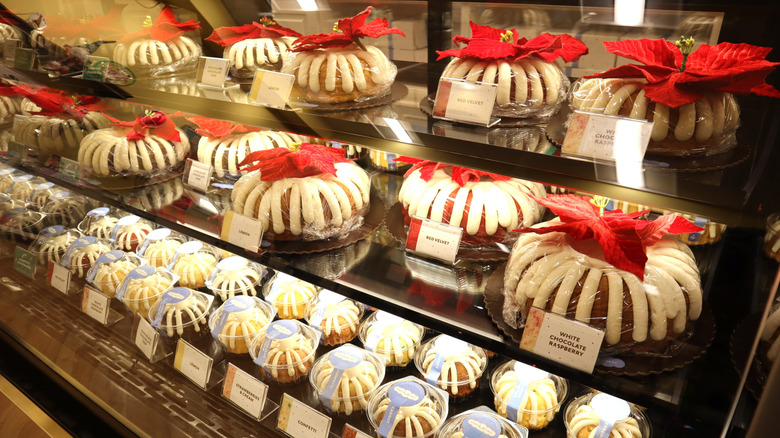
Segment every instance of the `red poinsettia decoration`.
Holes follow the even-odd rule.
[[[35,88],[24,85],[14,87],[17,92],[31,101],[42,109],[30,113],[34,115],[55,116],[70,116],[80,118],[85,117],[89,112],[102,111],[108,108],[106,104],[100,98],[93,96],[81,96],[67,95],[59,90],[44,88]]]
[[[488,177],[495,181],[504,181],[512,179],[505,176],[458,166],[454,166],[447,164],[405,156],[399,156],[394,160],[414,165],[403,175],[407,177],[416,170],[420,169],[420,176],[425,182],[430,181],[436,171],[440,169],[451,168],[451,176],[452,180],[462,187],[469,182],[479,182],[482,177]]]
[[[405,37],[405,34],[399,29],[389,27],[389,22],[383,18],[377,18],[368,23],[366,21],[372,9],[371,5],[362,12],[351,18],[347,18],[339,19],[331,33],[310,35],[298,38],[293,44],[292,51],[297,52],[318,49],[325,49],[333,47],[345,47],[354,43],[366,50],[359,38],[369,37],[374,38],[391,34],[398,34]]]
[[[199,135],[215,139],[222,139],[234,133],[256,132],[260,130],[259,128],[231,122],[200,116],[193,116],[185,118],[199,127],[195,132]]]
[[[601,247],[606,261],[616,267],[629,272],[643,280],[647,259],[645,248],[654,244],[666,234],[675,234],[699,232],[703,229],[676,215],[664,215],[653,221],[639,220],[648,211],[626,214],[619,210],[608,211],[600,214],[599,208],[587,198],[574,195],[554,195],[544,198],[532,197],[540,204],[547,207],[560,218],[562,224],[536,228],[527,227],[516,231],[543,234],[554,232],[564,232],[575,240],[595,239]]]
[[[472,58],[487,61],[502,59],[517,60],[533,56],[551,62],[560,57],[566,62],[575,61],[581,56],[588,53],[587,47],[582,41],[567,34],[555,35],[545,33],[529,40],[520,36],[516,29],[508,30],[480,25],[470,22],[472,37],[455,36],[452,41],[457,45],[465,44],[465,47],[436,52],[439,54],[438,60],[451,56],[458,58]]]
[[[107,15],[91,19],[85,18],[67,17],[55,15],[46,17],[47,24],[44,31],[44,36],[52,38],[60,37],[67,38],[78,38],[82,37],[90,41],[103,40],[110,40],[119,37],[124,31],[119,20],[122,11],[126,5],[116,5],[109,10]]]
[[[214,42],[224,47],[228,46],[247,39],[270,38],[279,38],[287,36],[302,37],[300,33],[288,28],[281,26],[274,20],[263,17],[259,23],[255,22],[241,26],[227,27],[216,28],[206,40]]]
[[[150,26],[124,36],[120,41],[125,42],[143,38],[149,38],[160,41],[165,42],[172,40],[186,33],[200,29],[199,21],[189,20],[183,23],[177,21],[171,8],[166,6]]]
[[[25,22],[14,13],[6,9],[2,9],[4,10],[0,10],[0,23],[14,25],[20,25]]]
[[[261,170],[261,181],[274,181],[286,178],[301,178],[326,173],[336,175],[336,169],[335,164],[351,161],[344,156],[345,150],[307,143],[302,143],[299,150],[294,151],[286,148],[278,148],[250,153],[239,165],[242,171],[248,171]]]
[[[160,111],[147,110],[143,116],[139,116],[133,121],[122,121],[112,117],[104,113],[105,116],[110,119],[114,126],[133,127],[125,137],[129,140],[140,140],[151,134],[164,138],[170,141],[181,142],[180,134],[171,118],[172,117],[183,115],[183,113],[175,113],[171,115],[167,115]]]
[[[772,97],[780,97],[780,92],[764,82],[766,77],[780,63],[770,62],[765,59],[772,48],[724,42],[714,46],[704,44],[692,51],[693,39],[681,39],[677,44],[661,39],[653,40],[642,39],[610,42],[603,42],[608,52],[642,63],[643,65],[629,64],[614,68],[589,77],[610,78],[644,78],[648,82],[643,85],[647,98],[674,108],[694,102],[702,98],[706,91],[718,91],[742,94],[752,93]]]
[[[10,97],[21,96],[25,95],[23,91],[18,87],[4,82],[0,82],[0,96]]]

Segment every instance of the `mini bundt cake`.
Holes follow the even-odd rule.
[[[107,296],[114,297],[117,290],[123,282],[125,278],[131,271],[139,266],[141,262],[139,258],[130,254],[126,254],[118,250],[105,253],[99,257],[97,263],[91,270],[91,271],[86,279]]]
[[[78,278],[83,278],[92,267],[100,255],[109,251],[112,249],[108,241],[90,236],[85,236],[73,242],[66,253],[61,263],[68,267],[73,274],[77,275]]]
[[[764,239],[764,243],[763,247],[766,254],[770,257],[780,262],[780,214],[772,214],[767,219],[767,230]]]
[[[602,423],[602,418],[611,417],[612,429],[602,430],[604,438],[649,438],[649,429],[647,421],[643,414],[634,407],[626,402],[606,394],[587,394],[574,400],[567,406],[565,423],[570,436],[577,438],[593,438],[595,432]],[[602,403],[603,398],[606,402]],[[616,421],[615,416],[619,417]]]
[[[70,245],[83,235],[79,231],[71,229],[66,229],[61,226],[52,226],[43,230],[31,247],[30,251],[38,256],[40,263],[46,266],[50,263],[60,263],[67,251]]]
[[[228,299],[212,316],[210,322],[210,328],[214,337],[220,341],[226,348],[228,353],[235,354],[247,354],[252,341],[258,332],[271,321],[273,313],[267,308],[268,304],[252,297],[240,296]]]
[[[141,272],[126,279],[126,280],[117,292],[116,297],[122,301],[134,314],[138,314],[144,318],[148,317],[152,305],[162,293],[172,288],[173,284],[173,278],[169,272],[161,268],[150,269],[146,270],[143,266]]]
[[[306,309],[317,292],[317,288],[313,285],[309,283],[281,273],[277,273],[275,277],[268,283],[269,291],[266,295],[266,300],[276,307],[278,312],[278,317],[282,319],[299,319],[304,317],[306,313]]]
[[[450,337],[446,335],[440,335],[425,344],[418,352],[415,362],[419,370],[429,383],[435,385],[448,392],[453,400],[465,398],[477,388],[487,365],[487,359],[484,351],[480,348]],[[439,356],[443,356],[443,361],[438,360]],[[440,368],[435,367],[440,363]]]
[[[136,216],[131,216],[135,221],[126,221],[131,218],[127,216],[119,219],[116,229],[113,232],[113,237],[118,249],[129,252],[135,252],[143,243],[147,235],[153,230],[153,226],[148,221],[141,219]]]
[[[248,296],[253,297],[258,295],[258,290],[264,274],[264,269],[258,264],[250,262],[242,257],[236,256],[230,256],[221,260],[216,267],[216,272],[207,284],[210,290],[224,301],[237,296]]]
[[[539,430],[548,426],[558,412],[567,392],[567,385],[564,380],[524,364],[511,361],[497,368],[491,378],[491,385],[494,395],[494,403],[496,411],[502,416],[531,430]]]
[[[165,336],[168,341],[174,341],[181,337],[187,340],[193,340],[208,333],[207,325],[209,309],[209,301],[204,295],[185,287],[178,287],[169,290],[161,295],[155,304],[151,305],[149,316],[153,327],[157,328]]]
[[[382,311],[377,311],[365,321],[360,330],[360,338],[367,350],[384,356],[386,367],[404,367],[411,363],[420,344],[424,332],[424,328],[410,321],[402,319]]]
[[[313,366],[317,343],[317,337],[312,330],[295,321],[277,321],[272,323],[255,337],[250,352],[255,363],[260,365],[261,374],[266,378],[278,383],[294,383],[307,376]]]
[[[200,242],[196,241],[191,241],[181,245],[177,251],[178,256],[169,266],[170,271],[179,276],[179,281],[180,285],[188,288],[197,289],[205,287],[206,280],[210,277],[215,268],[219,260],[219,256],[215,249],[209,246],[204,245]]]
[[[351,345],[346,345],[332,351],[315,363],[311,376],[311,382],[328,412],[350,415],[367,409],[368,399],[381,382],[384,376],[384,369],[379,361],[375,357],[368,355],[362,350]]]
[[[308,310],[307,320],[311,326],[321,332],[324,345],[329,346],[341,345],[350,341],[357,336],[361,318],[363,311],[359,304],[342,296],[333,297],[339,295],[323,289]]]
[[[380,387],[369,402],[369,418],[380,435],[395,438],[425,438],[433,436],[442,425],[447,415],[446,399],[440,395],[432,392],[433,388],[413,378],[403,378]],[[396,400],[403,400],[403,405],[396,409],[390,409],[391,403],[391,397]],[[394,417],[385,420],[385,416],[389,413],[394,413]]]

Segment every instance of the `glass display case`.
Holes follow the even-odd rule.
[[[492,436],[469,431],[469,419],[499,426],[505,436],[588,436],[595,429],[637,437],[770,436],[773,402],[780,393],[776,360],[779,229],[778,139],[777,54],[745,46],[718,46],[726,41],[776,49],[775,6],[638,2],[373,2],[309,0],[255,1],[4,1],[1,53],[0,263],[7,268],[0,282],[1,337],[124,435],[350,437]],[[537,333],[548,333],[553,350],[542,348]],[[301,433],[300,420],[325,422]],[[421,250],[420,236],[436,243]]]

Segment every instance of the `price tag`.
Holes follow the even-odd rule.
[[[328,438],[330,431],[332,420],[330,417],[314,409],[285,393],[282,399],[277,424],[277,428],[294,438]]]
[[[209,86],[218,87],[222,87],[226,81],[229,68],[229,60],[224,58],[218,58],[201,56],[199,60],[198,70],[197,71],[196,82]]]
[[[69,269],[63,266],[58,263],[50,262],[48,269],[47,281],[54,288],[64,294],[67,294],[69,289],[71,278],[71,273]]]
[[[137,322],[134,342],[147,359],[151,361],[155,353],[160,336],[159,332],[144,318],[139,315],[136,315]]]
[[[72,183],[78,183],[81,179],[86,177],[86,168],[76,161],[70,159],[64,158],[60,158],[59,166],[58,170],[59,178]]]
[[[343,433],[342,434],[342,438],[371,438],[371,436],[359,430],[354,426],[347,423],[344,427]]]
[[[249,102],[275,108],[284,109],[286,105],[295,80],[294,76],[290,74],[261,70],[257,70],[252,85],[249,96]]]
[[[575,111],[570,120],[570,124],[562,146],[562,153],[565,154],[606,160],[627,159],[641,162],[645,154],[652,130],[653,122],[623,117]],[[619,149],[620,156],[616,155]]]
[[[585,372],[592,373],[599,353],[604,336],[604,331],[575,320],[568,319],[560,315],[546,312],[534,306],[529,312],[520,345],[521,348],[565,365]]]
[[[407,236],[406,249],[413,252],[428,256],[450,263],[454,263],[459,247],[463,230],[459,227],[427,219],[417,217],[413,217],[410,224],[409,231]]]
[[[186,162],[182,180],[183,184],[187,185],[201,191],[206,192],[209,188],[214,169],[213,167],[207,164],[188,158]]]
[[[221,232],[221,239],[230,243],[252,251],[258,251],[262,240],[263,230],[262,222],[260,220],[241,215],[236,213],[229,209],[224,215]]]
[[[209,380],[213,365],[213,359],[182,339],[178,340],[174,362],[174,367],[192,381],[205,390]]]
[[[8,152],[11,156],[22,159],[22,160],[26,159],[27,148],[24,144],[14,141],[8,141]]]
[[[434,117],[490,127],[497,123],[501,120],[491,116],[495,103],[497,91],[497,84],[478,82],[470,82],[449,78],[441,78],[439,84],[433,111]]]
[[[98,81],[99,82],[104,82],[111,62],[109,58],[97,56],[87,56],[86,61],[85,59],[82,78],[86,80]]]
[[[17,39],[10,38],[5,40],[3,47],[3,52],[6,63],[12,63],[15,61],[16,51],[20,45],[20,41],[21,40]]]
[[[230,400],[243,410],[253,417],[259,419],[263,410],[267,395],[268,386],[237,367],[233,364],[229,363],[221,395]]]
[[[14,68],[24,70],[32,70],[35,63],[36,57],[36,53],[33,49],[25,48],[16,48],[14,55]]]
[[[84,289],[81,309],[85,313],[102,324],[107,324],[110,307],[109,306],[111,298],[103,294],[98,290],[87,284]]]
[[[14,260],[14,269],[22,274],[27,277],[32,278],[34,274],[35,270],[36,264],[35,256],[30,252],[21,247],[17,246],[15,249]]]

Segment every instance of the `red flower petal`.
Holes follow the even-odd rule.
[[[501,38],[501,34],[505,34],[507,30],[503,29],[490,27],[491,26],[480,25],[470,21],[469,25],[471,30],[472,38],[474,39],[479,38],[492,40],[499,41]],[[516,31],[514,33],[515,38],[519,36]]]
[[[177,21],[171,8],[166,6],[161,12],[155,20],[153,24],[149,29],[149,33],[152,39],[165,42],[180,36],[188,32],[200,29],[200,24],[192,19],[183,23]]]
[[[241,26],[236,26],[232,27],[228,26],[215,29],[212,33],[206,40],[214,42],[225,47],[247,39],[268,38],[280,38],[286,36],[291,36],[300,37],[301,34],[291,29],[275,24],[267,25],[260,23],[255,22]]]
[[[396,28],[389,28],[389,22],[385,19],[378,18],[366,24],[366,20],[372,9],[370,5],[363,11],[353,17],[338,20],[337,25],[340,32],[333,32],[326,34],[319,34],[306,36],[298,38],[293,44],[292,51],[297,52],[318,49],[326,49],[332,47],[344,47],[356,42],[361,38],[365,37],[376,38],[384,35],[393,34],[397,34],[405,36],[403,32]]]
[[[317,175],[325,173],[336,174],[335,163],[351,161],[344,157],[345,150],[304,143],[298,151],[291,151],[285,148],[277,148],[251,153],[239,164],[244,171],[261,170],[261,181],[274,181],[286,178],[298,178]],[[254,165],[247,165],[254,162]]]
[[[703,229],[695,225],[686,219],[676,214],[664,215],[653,221],[641,221],[637,226],[637,232],[642,239],[645,246],[651,246],[668,234],[673,234],[694,233],[703,231]]]
[[[677,71],[682,61],[682,55],[678,48],[671,42],[661,39],[652,40],[644,38],[638,40],[604,41],[603,44],[608,52],[651,66],[666,67]]]

